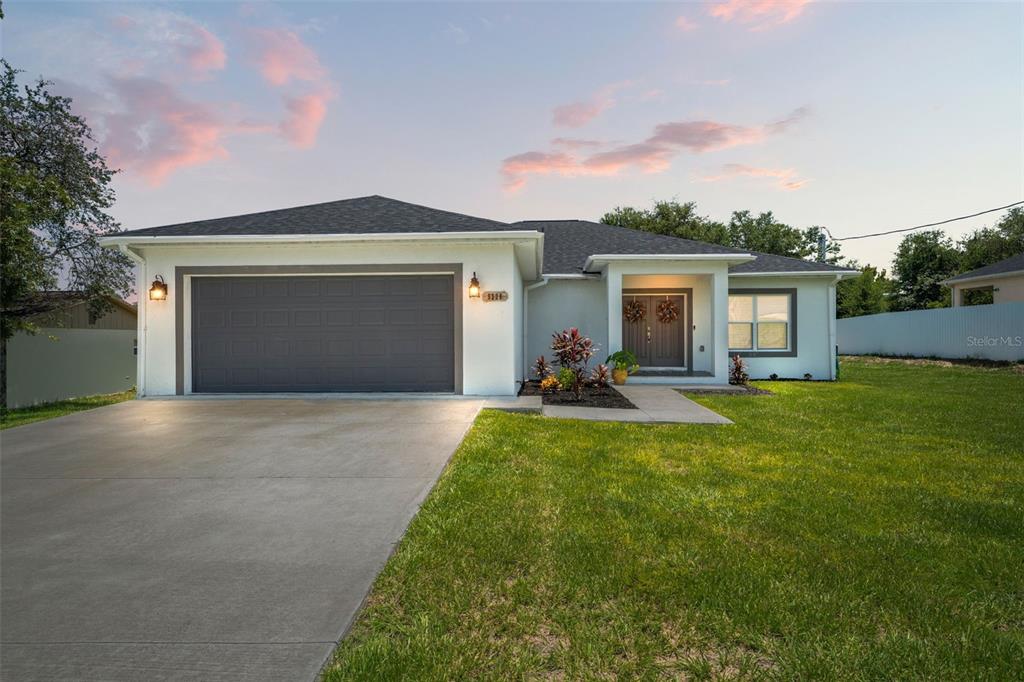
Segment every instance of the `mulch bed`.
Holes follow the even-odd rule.
[[[542,395],[542,404],[549,405],[600,408],[638,409],[635,405],[611,386],[601,388],[588,386],[584,389],[582,401],[576,401],[572,391],[561,391],[545,394],[541,392],[537,381],[529,381],[522,384],[519,395],[526,396]]]

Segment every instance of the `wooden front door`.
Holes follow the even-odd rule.
[[[645,311],[643,319],[637,322],[631,322],[623,317],[623,348],[634,353],[642,367],[663,367],[686,368],[686,335],[688,328],[686,301],[686,294],[636,295],[626,293],[623,297],[623,306],[634,300],[640,303]],[[674,304],[679,313],[673,322],[661,322],[658,317],[658,304],[667,300]]]

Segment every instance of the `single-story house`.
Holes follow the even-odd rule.
[[[976,290],[988,290],[992,292],[993,304],[1024,301],[1024,252],[990,265],[966,272],[941,282],[952,289],[952,307],[964,306],[964,292]]]
[[[92,316],[85,297],[73,291],[43,291],[32,296],[30,309],[42,311],[28,318],[36,328],[36,333],[17,332],[7,342],[7,405],[14,408],[84,396],[125,391],[135,385],[137,362],[135,348],[138,325],[136,307],[116,297],[110,297],[110,309],[102,315]]]
[[[475,395],[514,395],[536,356],[548,353],[552,332],[576,326],[601,348],[596,361],[623,347],[636,353],[643,368],[630,382],[727,384],[730,354],[741,354],[753,376],[836,378],[835,285],[841,278],[858,274],[846,268],[742,250],[586,221],[560,220],[505,223],[372,196],[293,208],[123,232],[103,238],[104,246],[120,249],[137,263],[140,296],[138,385],[142,396],[202,393],[423,391]]]

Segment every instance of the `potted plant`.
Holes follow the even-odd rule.
[[[612,380],[615,385],[622,385],[626,383],[628,375],[638,370],[639,368],[636,357],[631,351],[625,350],[620,350],[608,356],[606,363],[612,365]]]

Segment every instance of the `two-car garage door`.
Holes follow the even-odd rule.
[[[362,275],[358,276],[293,276],[195,277],[192,282],[192,391],[206,392],[453,391],[455,373],[453,275]]]

